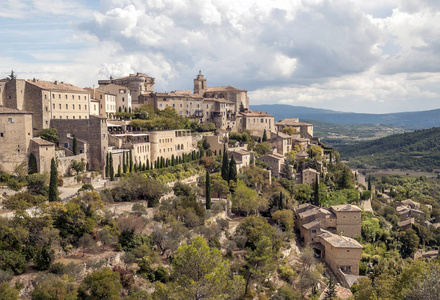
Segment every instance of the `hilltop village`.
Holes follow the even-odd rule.
[[[396,249],[404,248],[404,244],[396,245],[384,232],[394,226],[403,235],[395,238],[403,240],[411,229],[422,225],[436,231],[435,214],[439,204],[421,204],[410,199],[399,201],[390,189],[379,194],[364,176],[341,163],[338,152],[322,143],[313,135],[313,124],[301,122],[297,116],[277,121],[268,113],[250,110],[248,91],[230,86],[211,87],[200,71],[193,81],[193,89],[168,92],[154,92],[155,79],[143,73],[131,74],[124,77],[99,80],[97,87],[80,88],[66,82],[16,78],[14,74],[0,81],[0,198],[2,206],[0,227],[0,293],[10,293],[10,299],[190,299],[339,299],[358,298],[372,283],[366,275],[373,273],[380,260],[378,256],[401,258]],[[439,252],[423,250],[418,244],[403,255],[417,258],[436,257]],[[373,214],[381,215],[388,205],[387,215],[379,221]],[[433,237],[426,245],[435,245],[437,238]],[[373,248],[384,247],[384,252],[376,253]]]

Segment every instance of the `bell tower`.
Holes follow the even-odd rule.
[[[201,72],[201,70],[199,70],[199,73],[194,81],[194,94],[199,94],[197,95],[203,96],[206,90],[207,85],[207,81],[204,77]]]

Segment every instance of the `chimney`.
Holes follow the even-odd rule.
[[[53,82],[56,84],[54,85],[58,85],[59,84],[58,81]]]

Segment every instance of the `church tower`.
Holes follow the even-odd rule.
[[[207,81],[202,74],[200,69],[199,73],[194,81],[194,94],[199,94],[197,95],[203,96],[206,90],[207,86]]]

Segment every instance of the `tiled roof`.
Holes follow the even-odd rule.
[[[182,93],[175,91],[167,93],[156,93],[156,96],[159,97],[173,97],[194,98],[198,98],[202,99],[203,97],[197,94],[187,93]]]
[[[2,106],[0,106],[0,114],[32,114],[32,112],[28,112],[28,111],[14,109]]]
[[[245,92],[247,90],[240,89],[234,88],[236,87],[228,86],[220,86],[218,87],[210,87],[206,89],[206,92],[215,92],[230,91],[234,91],[241,92],[241,91]]]
[[[204,101],[212,101],[222,103],[233,103],[233,102],[223,98],[204,98]]]
[[[355,240],[351,238],[335,234],[332,233],[326,230],[321,229],[322,233],[318,236],[327,242],[334,247],[339,248],[350,248],[361,249],[363,248],[361,244]]]
[[[305,169],[302,171],[303,173],[307,171],[307,172],[318,173],[320,173],[316,170],[311,168],[306,168],[308,169]]]
[[[41,146],[54,146],[55,144],[53,143],[43,139],[39,137],[37,137],[32,139],[31,140],[31,141]]]
[[[286,118],[282,120],[274,123],[276,124],[274,125],[278,125],[295,126],[301,126],[299,125],[308,126],[312,126],[312,124],[301,122],[300,123],[298,118]]]
[[[254,111],[256,112],[250,111],[252,112],[242,112],[238,114],[240,115],[248,117],[272,117],[274,116],[265,112]]]
[[[309,229],[315,226],[317,226],[321,223],[320,222],[319,220],[314,220],[314,221],[307,223],[301,226],[304,227],[305,229]]]
[[[399,221],[397,225],[400,227],[406,226],[412,224],[416,223],[415,222],[415,219],[413,218],[408,219],[400,222]]]
[[[60,82],[56,81],[54,82],[50,81],[34,80],[27,80],[27,82],[40,88],[46,90],[58,90],[69,91],[87,93],[87,91],[81,88],[68,83]]]
[[[333,210],[338,211],[355,211],[362,212],[362,209],[355,205],[347,204],[344,204],[340,205],[336,205],[331,207]]]

